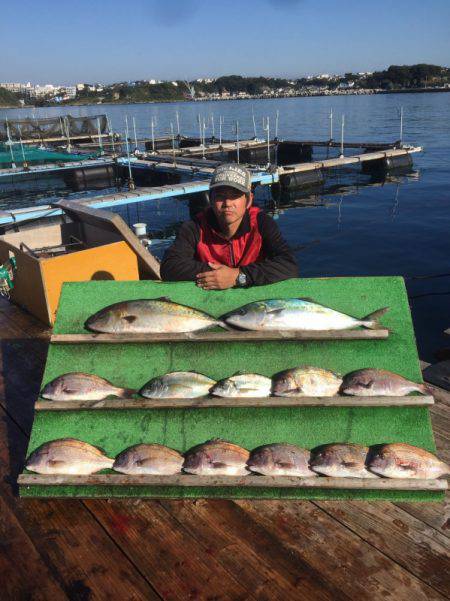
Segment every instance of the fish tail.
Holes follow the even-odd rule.
[[[121,398],[130,398],[137,394],[137,390],[128,388],[120,388],[119,390],[118,388],[118,393]]]
[[[432,386],[426,383],[421,383],[423,384],[417,384],[418,390],[420,392],[423,394],[425,394],[433,396],[433,391]]]
[[[372,329],[377,329],[379,326],[379,320],[385,313],[389,311],[389,307],[384,307],[373,312],[364,317],[361,321],[361,324],[367,328]]]

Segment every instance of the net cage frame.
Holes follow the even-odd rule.
[[[108,120],[106,114],[100,114],[98,115],[75,117],[67,115],[49,118],[36,119],[32,118],[17,120],[8,120],[0,121],[0,141],[5,141],[34,140],[38,141],[50,138],[67,138],[67,133],[72,137],[88,137],[97,136],[100,128],[100,134],[107,135],[109,134]]]

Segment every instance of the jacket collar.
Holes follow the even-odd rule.
[[[220,226],[216,216],[213,210],[210,207],[205,210],[206,220],[208,224],[216,234],[223,238],[225,238],[220,228]],[[251,229],[250,224],[250,217],[247,209],[242,220],[235,234],[231,239],[234,239],[242,236],[250,232]]]

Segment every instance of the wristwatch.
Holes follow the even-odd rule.
[[[234,284],[238,287],[246,287],[247,285],[247,278],[246,274],[240,271],[236,279],[236,284]]]

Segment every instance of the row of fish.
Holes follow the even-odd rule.
[[[173,302],[165,297],[155,299],[145,299],[124,301],[107,306],[88,318],[84,326],[91,331],[102,333],[183,333],[204,330],[218,326],[228,329],[233,328],[264,331],[283,330],[304,330],[308,331],[327,330],[346,330],[362,326],[371,329],[379,327],[378,320],[389,308],[382,308],[360,319],[337,311],[317,303],[309,299],[273,299],[252,302],[227,313],[217,319],[200,310]]]
[[[344,443],[325,444],[310,451],[292,444],[278,443],[263,445],[250,452],[242,447],[222,439],[213,439],[189,449],[184,455],[173,449],[159,444],[137,444],[123,451],[114,459],[110,458],[94,445],[74,439],[66,438],[45,443],[31,454],[26,465],[27,470],[42,474],[88,475],[108,468],[124,474],[137,475],[173,475],[183,472],[199,475],[246,475],[250,472],[268,476],[288,476],[309,477],[324,476],[350,478],[375,478],[379,477],[419,479],[433,479],[450,474],[450,467],[431,453],[423,449],[404,443],[385,444],[368,447],[356,444]]]
[[[384,370],[370,368],[353,371],[342,378],[331,371],[311,366],[300,366],[277,373],[271,378],[252,373],[239,373],[218,382],[200,373],[183,371],[172,372],[152,379],[139,391],[142,396],[148,398],[196,398],[210,394],[221,397],[235,398],[279,396],[309,396],[326,397],[338,394],[365,396],[403,396],[413,392],[427,393],[426,385],[410,381],[397,374]],[[48,400],[59,401],[82,400],[102,400],[110,396],[126,398],[136,394],[136,390],[117,387],[99,376],[78,372],[71,372],[60,376],[48,383],[41,392],[41,396]]]

